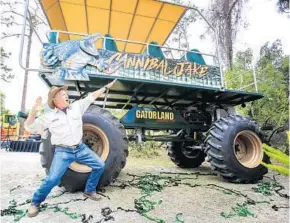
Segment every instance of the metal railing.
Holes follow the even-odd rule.
[[[174,50],[179,51],[183,51],[186,56],[187,51],[188,52],[192,52],[207,56],[209,56],[217,59],[218,61],[218,57],[216,55],[192,50],[187,50],[171,47],[164,46],[142,42],[139,41],[127,40],[116,38],[107,37],[100,35],[100,38],[104,40],[104,39],[108,39],[113,40],[117,42],[123,42],[127,43],[138,44],[147,46],[147,50],[150,45],[153,46],[157,46],[161,48],[161,49]],[[51,30],[47,32],[46,36],[48,37],[50,32],[56,32],[64,34],[86,37],[92,35],[96,35],[94,34],[89,34],[72,32],[57,30]],[[104,49],[104,46],[103,47]],[[219,64],[218,65],[219,67]]]
[[[247,81],[245,80],[249,80],[249,75],[251,72],[250,70],[239,74],[236,76],[229,78],[231,79],[225,80],[225,88],[228,89],[235,89],[239,90],[250,89],[248,88],[254,86],[254,91],[257,92],[258,92],[258,87],[257,83],[260,81],[257,81],[255,69],[253,66],[252,75],[253,79],[251,83],[251,81]],[[248,75],[248,77],[245,76]],[[237,85],[239,86],[236,86]]]
[[[216,59],[215,61],[218,61],[218,66],[220,71],[221,85],[220,90],[224,90],[227,85],[229,81],[224,81],[224,76],[220,60],[219,42],[219,38],[215,29],[211,24],[200,11],[196,8],[168,2],[160,0],[156,1],[163,2],[169,4],[181,6],[189,9],[197,11],[198,13],[204,20],[214,32],[216,37],[216,41],[217,55],[210,54],[202,52],[193,51],[164,46],[158,46],[162,49],[171,51],[175,50],[184,52],[185,57],[188,52],[194,52],[205,56],[209,56]],[[29,1],[30,0],[26,0],[24,11],[22,32],[20,44],[19,63],[20,67],[25,70],[30,71],[40,72],[53,73],[54,71],[53,69],[33,68],[23,66],[22,60],[24,44],[24,39],[27,22],[27,19],[30,23],[30,19],[28,15]],[[156,44],[144,43],[144,42],[120,39],[100,36],[100,38],[114,39],[115,41],[119,41],[129,43],[137,44],[146,45],[147,47],[151,45],[156,46]],[[253,83],[248,84],[239,88],[241,90],[254,85],[256,93],[258,91],[256,75],[254,68],[253,70],[253,79],[254,77]],[[53,30],[46,33],[53,32],[57,32],[72,35],[84,36],[85,37],[90,35],[86,33],[82,33],[70,32],[59,30]],[[39,38],[40,42],[42,40]]]
[[[24,44],[24,39],[26,27],[27,21],[28,19],[30,22],[30,17],[28,16],[29,0],[26,0],[24,11],[23,21],[23,25],[20,44],[19,60],[19,64],[21,68],[28,71],[43,72],[51,72],[52,74],[53,70],[51,69],[47,69],[33,68],[25,67],[22,63],[22,59]],[[42,41],[39,38],[40,42]]]

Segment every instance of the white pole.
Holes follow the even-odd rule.
[[[255,67],[256,63],[254,62],[256,62],[255,57],[255,55],[253,55],[253,63],[252,61],[253,73],[254,81],[255,91],[258,92],[258,88],[257,83],[256,74]]]

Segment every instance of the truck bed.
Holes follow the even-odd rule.
[[[121,109],[130,109],[134,106],[145,107],[157,107],[160,109],[165,109],[169,108],[180,109],[186,108],[195,105],[205,104],[206,103],[218,105],[226,105],[233,106],[263,98],[262,94],[256,93],[233,90],[221,90],[218,88],[177,83],[178,82],[170,82],[132,78],[126,77],[119,77],[111,75],[95,75],[90,76],[90,81],[73,81],[52,79],[51,80],[47,74],[40,74],[40,76],[46,83],[49,87],[54,86],[68,85],[68,92],[70,99],[75,100],[86,95],[88,93],[97,90],[116,78],[119,78],[117,82],[107,95],[106,108]],[[105,96],[105,94],[96,100],[95,104],[103,107]]]

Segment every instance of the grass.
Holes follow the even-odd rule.
[[[149,141],[141,144],[138,144],[134,142],[130,142],[129,145],[129,153],[131,157],[140,158],[153,158],[161,156],[161,153],[164,149],[162,145],[162,143]]]

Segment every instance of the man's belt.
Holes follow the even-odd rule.
[[[68,148],[75,149],[79,147],[82,143],[82,140],[81,142],[75,145],[70,146],[61,144],[57,145],[56,146]]]

